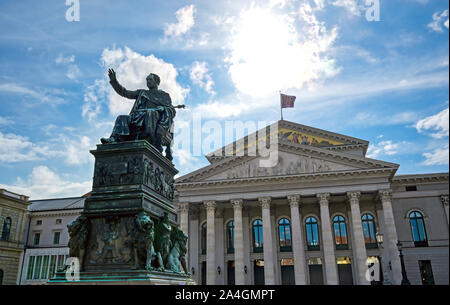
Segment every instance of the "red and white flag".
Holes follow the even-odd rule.
[[[292,108],[294,107],[295,99],[296,101],[296,96],[291,96],[280,93],[280,98],[281,108]]]

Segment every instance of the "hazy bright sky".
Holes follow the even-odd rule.
[[[119,82],[131,89],[145,88],[145,76],[152,71],[162,76],[161,88],[170,94],[174,104],[186,104],[188,108],[177,112],[176,123],[175,164],[182,175],[208,164],[203,155],[213,150],[203,147],[200,155],[194,154],[195,142],[181,149],[180,141],[186,140],[181,131],[191,130],[193,113],[201,113],[203,122],[224,126],[225,121],[274,121],[280,118],[278,90],[297,97],[295,108],[283,111],[287,120],[371,141],[368,157],[400,164],[398,174],[449,172],[449,33],[448,0],[380,0],[380,21],[367,21],[365,0],[178,1],[124,0],[80,0],[80,22],[67,22],[65,0],[3,0],[0,7],[0,187],[29,196],[33,199],[83,195],[91,189],[94,159],[89,152],[102,137],[109,136],[116,116],[128,113],[133,103],[114,94],[107,80],[107,68],[115,68]]]

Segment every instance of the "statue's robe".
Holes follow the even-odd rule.
[[[172,104],[169,94],[161,90],[152,91],[143,89],[132,91],[126,89],[119,84],[117,80],[112,80],[110,83],[116,92],[123,97],[136,100],[129,115],[121,115],[117,117],[111,136],[119,141],[147,139],[151,144],[155,145],[158,149],[162,149],[161,145],[163,137],[169,132],[172,125],[175,114],[175,110]]]

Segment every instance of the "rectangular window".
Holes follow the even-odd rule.
[[[34,244],[35,246],[39,245],[40,241],[40,233],[35,233],[34,238]]]
[[[43,264],[41,272],[40,279],[47,279],[48,277],[49,258],[49,256],[47,255],[43,257]]]
[[[61,224],[62,223],[62,219],[56,219],[56,224]]]
[[[36,225],[41,225],[42,224],[42,220],[37,220],[36,223]]]
[[[413,185],[411,186],[405,186],[405,190],[408,192],[409,191],[417,191],[417,186]]]
[[[424,285],[433,285],[435,284],[432,270],[431,261],[429,260],[419,260],[419,265],[422,283]]]
[[[33,276],[33,279],[39,279],[40,274],[42,266],[42,256],[37,256],[36,261],[36,265]]]
[[[56,255],[52,255],[51,257],[50,264],[49,274],[49,278],[52,278],[54,275],[56,267],[56,260],[57,256]]]
[[[53,244],[58,245],[60,241],[60,232],[54,232]]]
[[[35,258],[34,256],[30,256],[29,259],[27,273],[26,279],[29,280],[31,280],[33,275],[33,271],[35,266]]]
[[[64,255],[58,255],[58,264],[57,262],[58,269],[61,269],[64,265],[65,262]]]

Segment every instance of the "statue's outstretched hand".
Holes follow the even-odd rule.
[[[109,69],[108,71],[108,75],[110,79],[110,81],[112,81],[116,80],[116,74],[114,70],[113,69]]]

